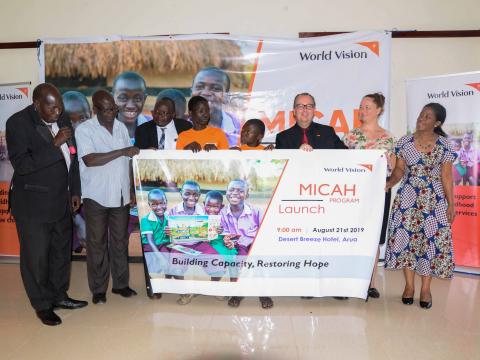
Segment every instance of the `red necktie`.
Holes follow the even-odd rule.
[[[307,129],[302,128],[303,131],[303,135],[302,144],[306,144],[308,145],[309,143],[307,135]]]

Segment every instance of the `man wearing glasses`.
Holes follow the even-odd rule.
[[[300,149],[306,151],[311,151],[314,149],[347,149],[346,145],[339,138],[332,127],[315,123],[313,121],[315,110],[315,100],[311,94],[307,93],[300,93],[294,98],[293,112],[296,123],[294,126],[277,134],[276,139],[276,149]]]
[[[89,286],[93,296],[92,300],[94,304],[105,303],[110,273],[112,277],[112,292],[127,298],[137,293],[129,287],[128,248],[128,235],[129,207],[133,194],[132,180],[130,176],[130,158],[139,153],[139,149],[131,144],[127,127],[117,119],[118,109],[111,94],[104,90],[99,90],[92,96],[93,108],[96,116],[78,126],[75,132],[78,148],[78,154],[80,165],[81,184],[86,226],[87,262],[87,270]]]

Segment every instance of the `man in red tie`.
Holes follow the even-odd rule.
[[[315,100],[311,94],[307,93],[301,93],[295,96],[293,107],[293,112],[296,123],[294,126],[277,134],[276,139],[276,149],[300,149],[306,151],[311,151],[314,149],[348,149],[336,134],[333,128],[329,126],[319,124],[313,122],[315,111]]]

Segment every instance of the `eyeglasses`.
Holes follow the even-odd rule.
[[[316,107],[315,106],[314,104],[297,104],[293,107],[297,110],[304,110],[302,109],[308,110],[312,110]]]

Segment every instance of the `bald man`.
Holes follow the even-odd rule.
[[[112,292],[127,298],[137,294],[129,285],[128,246],[128,225],[130,204],[133,194],[133,182],[130,176],[130,158],[139,153],[139,149],[131,144],[126,126],[116,118],[118,109],[111,94],[104,90],[99,90],[92,96],[93,108],[96,115],[80,125],[75,132],[78,145],[78,154],[80,161],[80,168],[83,204],[86,225],[87,269],[89,286],[93,296],[91,301],[95,304],[102,304],[107,302],[106,295],[110,274],[113,282]]]
[[[71,124],[64,112],[61,95],[52,84],[40,84],[33,90],[33,104],[11,116],[6,122],[6,135],[8,151],[14,172],[10,189],[10,201],[11,211],[15,219],[20,243],[20,268],[23,282],[32,306],[43,323],[52,326],[61,324],[61,319],[54,313],[53,308],[74,309],[86,306],[88,302],[70,299],[66,293],[69,285],[72,230],[72,212],[77,211],[80,204],[80,183],[77,158],[74,149],[70,152],[66,142],[75,147]]]

